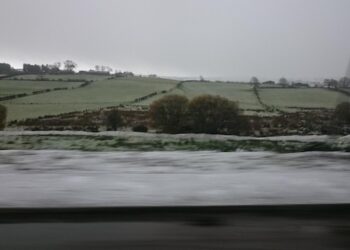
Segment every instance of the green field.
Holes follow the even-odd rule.
[[[299,108],[334,108],[339,103],[347,101],[350,101],[350,97],[338,92],[325,89],[317,88],[307,88],[309,89],[302,88],[298,89],[288,88],[281,88],[279,89],[259,89],[259,93],[262,100],[266,105],[276,107],[280,109],[286,109],[284,110]]]
[[[67,112],[78,111],[89,109],[97,109],[110,106],[115,106],[121,104],[125,104],[132,101],[136,98],[141,97],[156,91],[168,90],[176,85],[177,81],[155,78],[147,78],[133,77],[131,78],[119,78],[111,80],[97,81],[83,88],[59,91],[55,91],[38,95],[30,96],[2,102],[8,109],[8,121],[19,119],[32,118],[45,115],[53,115]]]
[[[63,80],[61,81],[70,80],[82,80],[82,81],[86,80],[93,81],[102,80],[108,78],[108,76],[101,75],[83,74],[70,74],[66,75],[62,74],[54,75],[40,75],[29,74],[25,75],[22,75],[10,77],[9,79],[31,80],[36,80],[42,78],[50,79],[51,80]]]
[[[222,96],[239,103],[240,108],[244,110],[245,114],[276,115],[276,112],[267,112],[259,102],[254,93],[252,85],[244,83],[202,82],[186,82],[177,87],[178,81],[158,78],[140,77],[124,77],[122,78],[96,80],[86,87],[38,94],[0,102],[8,108],[8,121],[30,118],[47,115],[55,115],[75,111],[93,110],[122,104],[133,105],[148,105],[155,100],[170,94],[177,94],[186,96],[190,99],[198,95],[207,94]],[[318,88],[260,88],[258,90],[261,100],[265,105],[292,112],[305,108],[334,108],[339,102],[350,101],[350,97],[339,92]],[[75,87],[82,84],[78,82],[34,81],[0,80],[0,96],[27,93],[43,89],[51,89],[61,87]],[[159,94],[141,102],[132,102],[136,99],[150,94],[155,92]],[[66,79],[72,79],[75,77],[82,77],[85,75],[65,75]],[[63,75],[53,75],[52,77],[63,77]],[[165,90],[168,92],[160,93]],[[33,76],[33,80],[37,76]]]
[[[346,92],[350,94],[350,88],[342,88],[341,90]]]
[[[36,91],[46,89],[52,89],[62,87],[69,87],[67,88],[75,87],[79,86],[82,83],[76,82],[63,82],[41,81],[26,81],[18,80],[20,81],[14,80],[0,80],[0,97],[25,93],[30,94],[34,91]]]
[[[239,103],[240,108],[247,110],[251,109],[258,110],[263,110],[263,107],[259,103],[257,99],[254,94],[252,85],[244,83],[235,83],[213,82],[203,82],[185,82],[180,88],[175,90],[167,94],[177,94],[184,95],[190,99],[196,96],[206,94],[217,95],[225,97],[231,100]],[[149,104],[159,97],[155,97],[144,102],[144,104]]]

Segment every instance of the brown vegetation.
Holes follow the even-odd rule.
[[[348,124],[350,125],[350,104],[349,102],[346,102],[338,104],[335,110],[335,117],[338,121],[343,123]]]
[[[159,129],[163,132],[170,133],[178,133],[182,131],[186,125],[186,119],[188,104],[188,99],[185,97],[177,95],[169,95],[155,101],[150,105],[150,109],[149,113],[151,121],[153,126]]]
[[[123,124],[123,120],[118,110],[116,109],[112,109],[114,110],[108,111],[106,112],[105,117],[105,121],[107,129],[107,130],[111,130],[116,131],[119,126],[120,128]]]
[[[345,104],[338,106],[337,110],[321,109],[308,110],[291,113],[284,112],[277,116],[262,117],[255,115],[247,116],[239,115],[237,120],[232,120],[235,126],[224,126],[216,133],[254,136],[267,136],[290,135],[334,134],[341,135],[350,134],[350,126],[340,119],[339,115],[346,114],[349,110],[341,111],[345,106]],[[92,111],[74,112],[53,116],[46,116],[37,118],[11,122],[8,126],[20,126],[27,130],[66,130],[89,131],[94,132],[108,130],[105,122],[106,114],[114,108],[108,108]],[[118,111],[123,121],[123,129],[131,130],[139,132],[144,132],[153,127],[162,130],[158,127],[154,127],[149,111],[128,106],[126,107],[118,107]],[[201,127],[196,128],[191,126],[199,123],[204,118],[198,119],[196,123],[192,121],[192,117],[188,109],[186,112],[181,112],[179,116],[184,116],[180,119],[174,120],[177,126],[176,130],[186,133],[200,131]],[[214,117],[222,123],[221,118],[214,113]],[[224,118],[223,123],[230,124]],[[213,118],[207,120],[213,122]],[[171,128],[174,134],[175,128]],[[204,109],[205,113],[210,111]],[[174,119],[172,116],[168,119]],[[117,128],[122,129],[119,125]],[[200,117],[204,116],[196,114]],[[231,118],[235,118],[235,114]]]
[[[1,105],[0,106],[0,130],[3,130],[4,129],[6,124],[7,110],[5,106]]]
[[[205,95],[194,98],[190,103],[187,98],[179,95],[170,95],[163,98],[152,103],[150,110],[150,117],[153,126],[163,132],[170,133],[207,133],[214,134],[218,133],[225,134],[239,134],[243,131],[242,126],[244,119],[240,116],[239,111],[238,104],[222,97],[217,96]],[[249,127],[247,123],[245,123],[245,127]]]
[[[215,134],[219,133],[224,134],[233,134],[238,133],[240,120],[238,104],[223,97],[207,95],[203,95],[195,98],[189,103],[188,112],[191,127],[193,132],[198,133],[204,133]]]
[[[106,116],[109,112],[116,108],[106,108],[108,109],[103,109],[91,111],[74,112],[66,113],[59,115],[54,115],[28,119],[20,121],[14,121],[9,124],[9,126],[19,126],[26,130],[57,130],[59,131],[64,130],[87,131],[95,132],[100,131],[107,130],[108,128],[106,121]],[[148,121],[148,112],[139,110],[125,110],[118,106],[118,111],[120,115],[123,122],[122,127],[132,128],[141,124],[147,127],[149,122]],[[121,126],[119,123],[118,130]]]

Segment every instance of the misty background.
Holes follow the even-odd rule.
[[[350,0],[175,0],[23,0],[0,0],[0,62],[7,62],[19,68],[25,63],[45,64],[71,59],[78,63],[80,69],[88,69],[96,65],[108,65],[118,70],[128,70],[143,74],[155,73],[162,76],[197,77],[201,75],[210,78],[233,80],[248,80],[253,75],[261,79],[277,79],[283,76],[290,79],[311,80],[326,78],[339,78],[345,75],[350,57]]]

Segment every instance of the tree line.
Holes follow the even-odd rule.
[[[350,88],[350,78],[348,77],[342,77],[342,78],[337,81],[338,80],[332,79],[325,79],[324,81],[324,85],[325,87],[338,89],[339,88]]]
[[[6,77],[15,75],[28,74],[42,75],[49,74],[72,74],[76,73],[76,70],[78,66],[74,61],[70,60],[66,60],[63,62],[56,62],[52,64],[36,64],[24,63],[22,69],[16,69],[12,67],[9,63],[0,63],[0,76]],[[93,69],[87,70],[82,70],[77,73],[83,74],[102,75],[112,75],[116,77],[125,77],[134,76],[134,73],[129,71],[122,71],[114,70],[111,67],[103,65],[95,65]],[[156,76],[155,74],[151,76]]]
[[[250,83],[256,86],[259,86],[260,84],[265,85],[272,85],[277,84],[281,86],[288,87],[286,86],[299,87],[310,87],[309,85],[305,83],[295,82],[290,82],[284,77],[280,78],[278,82],[273,81],[269,80],[271,81],[260,82],[258,78],[254,76],[254,77],[251,78]],[[348,77],[343,77],[338,80],[334,79],[325,79],[323,82],[323,86],[329,88],[336,88],[334,89],[341,88],[350,88],[350,78]]]
[[[26,74],[50,74],[69,73],[73,73],[77,66],[77,65],[74,61],[70,60],[66,60],[62,63],[58,62],[51,64],[41,64],[43,65],[24,63],[23,66],[22,70],[14,69],[10,64],[6,63],[0,63],[0,74],[8,75],[19,74],[23,73]]]

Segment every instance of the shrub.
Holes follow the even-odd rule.
[[[86,129],[86,131],[91,132],[99,132],[99,130],[97,126],[88,126]]]
[[[6,125],[7,109],[5,106],[1,105],[0,106],[0,130],[3,130],[4,129]]]
[[[148,128],[144,125],[137,125],[135,126],[131,129],[135,132],[141,132],[145,133],[148,132]]]
[[[106,117],[105,121],[107,128],[107,130],[111,130],[116,131],[118,127],[122,126],[123,122],[122,118],[118,110],[116,109],[112,109],[114,110],[109,111],[106,113]]]
[[[336,107],[334,115],[337,121],[345,123],[350,124],[350,102],[345,102],[338,104]]]
[[[207,133],[214,134],[219,133],[230,134],[239,132],[240,122],[239,111],[238,104],[223,97],[207,95],[203,95],[195,98],[190,102],[188,110],[191,121],[191,125],[193,132],[198,133]]]
[[[186,114],[188,106],[188,100],[186,97],[178,95],[169,95],[155,101],[150,105],[150,109],[149,113],[152,124],[157,128],[161,129],[163,132],[170,133],[178,133],[182,131],[185,126],[186,122]]]

